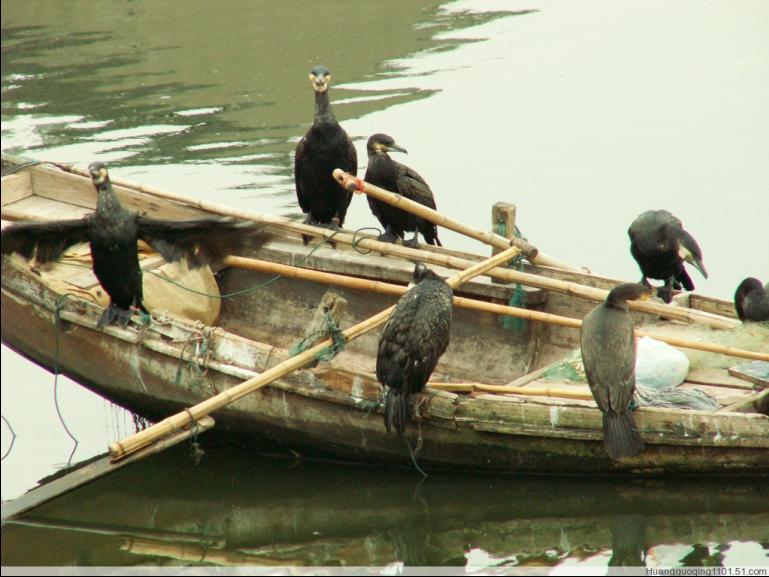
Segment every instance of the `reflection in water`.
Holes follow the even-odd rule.
[[[3,527],[3,564],[92,564],[193,563],[202,559],[211,564],[384,565],[397,561],[406,565],[519,566],[583,562],[593,565],[643,565],[649,551],[669,547],[667,562],[673,564],[708,565],[719,559],[713,544],[744,541],[769,544],[769,488],[765,483],[695,479],[673,481],[485,476],[433,475],[423,482],[412,471],[276,460],[210,446],[196,467],[187,447],[178,447],[121,470],[28,513]]]
[[[339,121],[427,96],[434,91],[402,86],[396,89],[354,89],[355,82],[399,75],[398,60],[409,54],[448,50],[466,41],[440,38],[443,33],[494,20],[507,12],[444,11],[436,1],[383,3],[239,1],[229,3],[226,11],[214,3],[198,3],[181,15],[175,5],[140,1],[111,6],[96,2],[82,2],[88,18],[57,4],[40,0],[3,6],[3,152],[66,162],[88,163],[96,157],[115,166],[133,167],[135,175],[150,166],[155,184],[171,183],[193,195],[222,199],[216,191],[251,191],[239,195],[252,209],[298,215],[293,188],[292,156],[295,143],[312,121],[312,96],[307,86],[307,71],[320,61],[333,70],[335,84],[347,82],[351,88],[331,91]],[[213,162],[229,166],[217,172]],[[360,30],[365,30],[365,43],[361,42]],[[197,171],[198,164],[210,166]]]

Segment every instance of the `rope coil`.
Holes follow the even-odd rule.
[[[315,358],[319,361],[329,362],[345,349],[346,345],[346,341],[343,332],[336,322],[330,311],[325,312],[323,324],[321,328],[306,336],[293,346],[289,352],[289,357],[295,356],[314,346],[317,342],[329,336],[333,339],[331,346],[327,347],[315,354]]]

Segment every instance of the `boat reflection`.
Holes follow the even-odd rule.
[[[769,542],[769,485],[761,480],[682,478],[674,481],[570,477],[565,478],[436,474],[423,481],[412,471],[277,459],[209,446],[200,464],[195,465],[187,447],[180,447],[128,467],[48,503],[2,526],[2,565],[152,565],[381,566],[400,561],[407,566],[466,565],[481,554],[488,565],[514,566],[557,565],[565,559],[582,560],[604,555],[610,565],[643,565],[648,551],[654,546],[681,544],[686,552],[700,551],[695,562],[712,565],[707,546],[735,541]]]

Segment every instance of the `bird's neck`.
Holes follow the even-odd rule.
[[[377,162],[385,163],[389,162],[393,162],[390,156],[386,152],[380,151],[369,151],[369,157],[372,161]]]
[[[331,110],[328,90],[325,92],[315,94],[315,122],[335,122],[335,118]]]
[[[98,195],[97,200],[97,206],[96,211],[98,215],[103,216],[114,214],[122,208],[116,195],[109,181],[106,181],[97,186]]]

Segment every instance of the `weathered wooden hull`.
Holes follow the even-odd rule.
[[[71,297],[65,301],[19,258],[3,258],[2,341],[45,368],[60,367],[63,373],[109,399],[149,419],[158,420],[231,387],[286,358],[288,348],[299,340],[327,287],[307,281],[290,279],[223,302],[219,327],[213,328],[160,316],[146,329],[138,327],[95,329],[98,307]],[[407,431],[412,446],[421,435],[420,466],[537,473],[730,474],[748,475],[769,473],[769,418],[762,414],[645,409],[635,414],[648,448],[639,456],[616,463],[607,457],[602,444],[600,412],[591,403],[493,394],[460,395],[428,389],[419,410],[425,417]],[[377,334],[372,333],[352,342],[332,363],[294,373],[216,412],[213,436],[238,442],[349,461],[409,465],[411,460],[401,439],[385,432],[382,416],[382,389],[373,377]],[[505,329],[494,314],[456,309],[451,345],[433,379],[457,382],[470,381],[503,384],[563,356],[577,345],[578,331],[529,322],[519,333]],[[319,248],[303,266],[400,283],[408,281],[411,263],[327,247]],[[530,290],[529,308],[582,317],[594,304],[552,291]],[[337,291],[349,302],[345,323],[353,324],[395,303],[395,297],[348,289]],[[291,264],[307,252],[298,240],[277,234],[259,249],[259,258]],[[260,284],[266,275],[227,268],[218,274],[222,294]],[[461,290],[461,294],[506,303],[515,288],[476,281]],[[133,195],[131,202],[161,213],[178,209]],[[5,200],[3,212],[16,216],[30,196]],[[53,185],[56,178],[48,168],[42,177],[49,188],[66,190],[69,181]],[[90,203],[80,178],[77,207]],[[54,311],[61,306],[62,326],[56,328]],[[610,281],[591,276],[589,283],[610,285]]]

